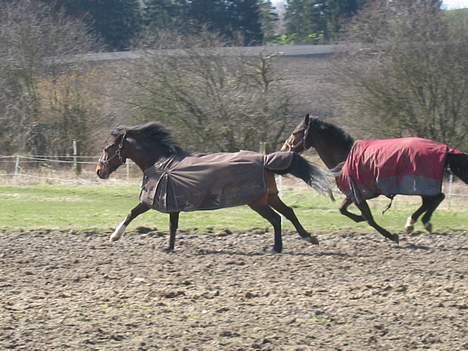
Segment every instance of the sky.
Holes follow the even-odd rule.
[[[444,0],[443,2],[443,6],[444,6],[448,9],[452,9],[468,7],[468,0]]]
[[[450,9],[463,8],[468,7],[468,0],[443,0],[443,5],[445,8]],[[287,1],[285,0],[273,0],[273,3],[276,4],[284,3]]]

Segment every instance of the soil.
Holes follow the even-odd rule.
[[[283,254],[271,254],[273,235],[262,229],[240,234],[227,231],[207,233],[184,232],[178,235],[175,254],[162,251],[167,244],[167,235],[140,228],[112,244],[108,242],[108,233],[69,233],[49,231],[21,232],[0,232],[0,350],[233,350],[468,350],[468,232],[403,236],[399,246],[386,241],[376,234],[336,233],[319,233],[320,247],[303,242],[296,233],[285,233]]]

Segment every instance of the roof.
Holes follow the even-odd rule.
[[[285,45],[281,46],[266,46],[244,47],[224,47],[211,49],[207,49],[206,53],[214,52],[228,56],[237,56],[241,54],[248,56],[258,56],[261,52],[265,53],[276,54],[287,57],[296,56],[304,56],[331,55],[340,49],[341,45]],[[58,61],[65,64],[69,63],[86,62],[116,61],[123,60],[132,60],[142,58],[144,50],[136,50],[134,51],[112,52],[92,53],[70,56],[59,59]],[[181,56],[187,53],[182,49],[167,49],[165,50],[159,50],[157,54],[172,56]]]

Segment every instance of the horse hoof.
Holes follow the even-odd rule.
[[[410,217],[409,216],[405,225],[405,229],[407,234],[409,234],[413,232],[414,228],[415,221]]]
[[[272,252],[274,254],[280,254],[282,252],[282,248],[280,247],[281,248],[277,248],[273,247]]]
[[[111,243],[116,241],[120,239],[122,237],[122,233],[116,232],[115,232],[110,236],[109,240]]]
[[[388,238],[397,244],[399,244],[399,236],[397,234],[393,234]]]
[[[319,245],[319,239],[318,241],[317,237],[313,236],[309,234],[309,235],[302,236],[302,239],[314,245]]]
[[[122,236],[126,229],[126,226],[123,221],[122,223],[120,223],[110,237],[110,242],[113,242],[119,240]]]
[[[410,226],[405,226],[405,229],[407,234],[411,234],[414,230],[414,226],[412,225],[408,225]]]
[[[112,234],[109,239],[109,242],[112,243],[120,239],[114,236]]]
[[[424,227],[425,229],[428,233],[432,233],[433,229],[432,223],[428,222],[426,223],[424,223]]]

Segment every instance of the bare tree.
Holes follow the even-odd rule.
[[[60,12],[53,13],[49,7],[40,2],[29,0],[22,0],[3,4],[0,16],[0,69],[0,121],[3,126],[0,136],[0,143],[6,152],[29,151],[33,153],[44,152],[47,145],[47,134],[49,127],[46,121],[48,117],[43,115],[41,97],[39,86],[41,80],[47,79],[53,80],[61,74],[64,66],[59,65],[64,56],[86,52],[92,47],[93,43],[88,34],[87,29],[81,22],[67,18]]]
[[[399,1],[389,2],[382,0],[371,3],[357,18],[348,33],[348,41],[352,43],[360,42],[362,45],[351,45],[345,55],[338,60],[337,68],[343,83],[342,91],[347,101],[346,108],[349,116],[367,132],[365,136],[394,136],[413,135],[425,137],[458,146],[467,145],[468,123],[468,31],[463,22],[454,21],[439,9],[439,1],[419,1],[415,2]]]
[[[72,152],[73,140],[77,141],[79,154],[87,154],[94,153],[96,149],[94,143],[94,131],[99,130],[100,143],[98,147],[102,147],[102,137],[101,133],[105,120],[96,116],[103,116],[100,107],[102,103],[102,98],[97,92],[102,90],[102,82],[103,74],[97,74],[92,70],[72,70],[51,79],[41,79],[38,84],[41,106],[38,124],[42,128],[46,127],[48,131],[44,133],[47,138],[47,154],[66,155]]]
[[[205,32],[195,37],[170,36],[170,40],[164,41],[160,39],[155,50],[145,50],[144,58],[131,70],[128,79],[133,82],[135,89],[133,98],[131,102],[140,120],[158,120],[172,128],[174,132],[186,146],[197,150],[236,151],[240,149],[258,149],[259,141],[266,141],[270,147],[277,147],[290,123],[288,116],[290,105],[290,99],[280,79],[273,68],[274,54],[263,53],[257,56],[246,56],[234,48],[223,48],[223,42],[219,37]],[[170,46],[172,50],[162,49]]]

